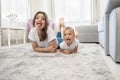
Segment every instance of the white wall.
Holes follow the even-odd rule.
[[[33,18],[36,12],[41,11],[39,10],[43,10],[43,1],[45,0],[30,0],[29,4],[30,2],[30,8],[31,18]]]
[[[53,2],[54,4],[55,0],[43,0],[43,11],[45,11],[47,13],[48,17],[50,20],[54,20],[54,7]],[[59,1],[60,0],[58,0],[58,1]]]
[[[53,16],[54,11],[52,10],[54,10],[54,6],[52,4],[54,0],[30,0],[29,2],[30,6],[29,4],[30,8],[31,19],[32,18],[33,18],[36,12],[41,11],[45,11],[47,13],[48,17],[50,20],[54,20],[54,14]]]
[[[100,17],[103,17],[103,13],[105,8],[105,4],[106,0],[100,0]]]
[[[1,26],[1,0],[0,1],[0,28]],[[0,47],[1,45],[1,29],[0,31]]]

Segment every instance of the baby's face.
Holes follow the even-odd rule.
[[[66,29],[64,32],[64,36],[63,34],[64,40],[67,44],[67,45],[71,45],[72,41],[73,42],[75,35],[74,36],[74,31],[70,29]]]

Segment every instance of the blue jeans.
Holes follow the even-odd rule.
[[[58,46],[63,40],[61,34],[61,32],[57,32],[57,36]]]

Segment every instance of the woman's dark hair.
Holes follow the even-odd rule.
[[[40,11],[36,13],[33,19],[33,26],[35,26],[35,20],[37,15],[39,14],[43,14],[45,18],[45,26],[42,30],[40,37],[40,41],[44,41],[48,36],[47,33],[47,29],[49,24],[47,14],[44,12]]]

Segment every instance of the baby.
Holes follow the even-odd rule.
[[[79,41],[78,40],[75,36],[75,33],[73,28],[71,27],[65,27],[64,31],[63,32],[63,40],[64,38],[63,42],[60,43],[60,52],[68,54],[72,53],[76,53],[78,48]]]

